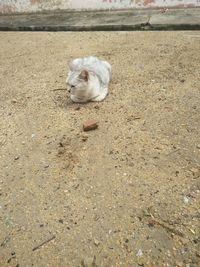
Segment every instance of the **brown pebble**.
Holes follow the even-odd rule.
[[[154,227],[155,225],[155,221],[153,220],[149,220],[148,223],[149,228],[150,227]]]
[[[93,120],[89,120],[83,123],[83,130],[85,131],[96,130],[94,129],[98,128],[98,124],[97,121]]]
[[[84,135],[83,137],[82,135],[82,140],[83,142],[87,141],[88,137],[89,136]]]
[[[12,99],[11,102],[13,103],[17,103],[17,100],[16,99]]]

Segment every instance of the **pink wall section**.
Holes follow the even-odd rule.
[[[70,10],[102,10],[117,9],[140,8],[144,8],[167,7],[200,7],[200,0],[0,0],[0,13],[5,13],[28,12],[35,12],[45,10],[67,9]]]

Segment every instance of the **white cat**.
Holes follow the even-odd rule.
[[[108,92],[108,85],[110,81],[111,77],[111,66],[108,62],[99,60],[98,58],[90,56],[92,57],[79,58],[72,61],[69,65],[70,70],[67,78],[66,82],[69,88],[70,96],[72,101],[81,103],[91,101],[101,101],[107,96]]]

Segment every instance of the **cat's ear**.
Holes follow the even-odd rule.
[[[79,76],[79,78],[84,80],[87,81],[88,81],[89,78],[89,74],[87,70],[82,70]]]

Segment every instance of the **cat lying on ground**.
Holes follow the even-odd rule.
[[[74,102],[82,103],[90,101],[101,101],[107,96],[108,92],[108,85],[110,81],[111,77],[111,66],[108,62],[99,60],[98,58],[90,56],[92,57],[79,58],[72,61],[69,65],[70,70],[68,76],[66,80],[67,85],[69,89],[71,100]]]

